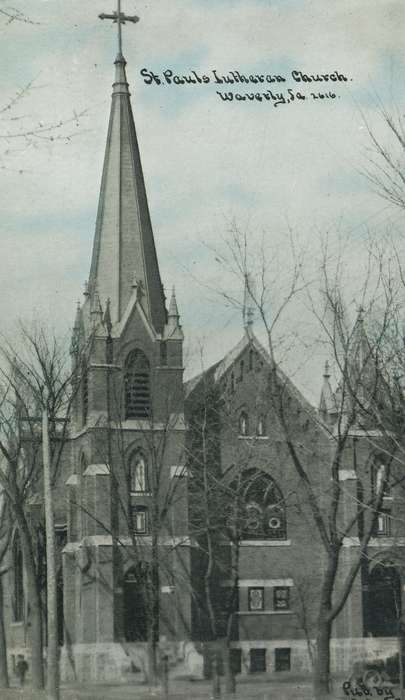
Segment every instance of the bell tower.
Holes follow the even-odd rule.
[[[119,1],[117,12],[99,17],[113,20],[118,26],[118,53],[115,60],[115,74],[90,271],[82,305],[77,308],[70,351],[75,372],[75,404],[70,443],[71,475],[67,482],[69,508],[67,545],[64,551],[64,608],[67,635],[72,646],[76,676],[101,680],[121,677],[131,666],[144,668],[157,663],[161,640],[168,644],[189,638],[191,600],[183,581],[190,568],[190,543],[188,537],[187,479],[184,467],[183,336],[174,288],[167,311],[158,263],[122,48],[121,25],[139,19],[122,14]],[[73,675],[67,650],[63,666],[66,676]]]

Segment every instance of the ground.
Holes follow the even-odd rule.
[[[171,684],[169,695],[165,696],[161,689],[154,689],[138,685],[119,685],[65,686],[61,691],[61,700],[162,700],[166,698],[170,700],[209,700],[212,696],[210,682],[195,682],[179,681]],[[236,694],[227,696],[223,690],[222,700],[228,699],[239,700],[312,700],[313,696],[311,684],[309,680],[276,679],[264,677],[239,681]],[[14,688],[0,691],[1,700],[46,700],[46,695],[37,691],[33,691],[28,688],[24,690]],[[385,693],[374,691],[368,697],[378,697],[382,700],[386,700],[395,698],[399,700],[399,690],[391,688]],[[341,682],[335,682],[335,693],[330,700],[340,700],[349,696],[343,691]],[[363,695],[358,690],[357,698]]]

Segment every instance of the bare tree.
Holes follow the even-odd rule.
[[[29,327],[20,324],[20,338],[14,342],[3,338],[1,353],[2,400],[0,412],[1,429],[0,450],[3,460],[3,468],[0,472],[0,484],[10,512],[15,521],[21,542],[29,608],[28,617],[24,623],[29,625],[31,648],[31,670],[33,687],[43,688],[43,620],[47,611],[48,629],[56,629],[57,621],[51,611],[44,609],[43,598],[44,575],[43,554],[46,546],[44,537],[42,516],[33,519],[33,504],[38,503],[42,511],[43,475],[41,417],[42,410],[47,407],[49,418],[50,452],[50,466],[53,489],[56,493],[67,435],[69,414],[72,400],[71,380],[64,343],[36,323]],[[56,577],[56,573],[48,565],[47,578]],[[63,498],[59,489],[58,498]],[[51,502],[48,507],[55,508]]]
[[[381,104],[379,112],[384,129],[382,135],[378,134],[377,128],[372,127],[363,115],[363,119],[370,141],[367,157],[368,163],[364,170],[364,174],[373,187],[377,194],[394,206],[405,209],[405,126],[403,116],[398,109],[390,112]]]
[[[80,123],[88,109],[77,111],[73,109],[71,114],[48,120],[28,114],[26,104],[29,99],[40,87],[38,77],[34,77],[22,86],[17,87],[14,91],[0,106],[0,169],[7,171],[12,168],[8,164],[9,157],[29,147],[37,149],[46,144],[57,143],[66,144],[73,140],[80,132]],[[4,31],[17,31],[19,24],[31,25],[33,30],[41,24],[36,19],[27,15],[19,8],[11,7],[0,8],[0,27],[4,26]],[[19,156],[18,165],[18,172],[22,174],[26,169],[23,161]]]
[[[268,395],[281,432],[316,534],[314,538],[323,553],[324,564],[320,576],[315,638],[314,693],[317,698],[327,697],[330,691],[330,646],[333,622],[338,618],[351,592],[367,554],[370,541],[376,532],[378,518],[383,510],[385,484],[397,485],[402,481],[404,416],[401,383],[398,379],[398,367],[402,371],[404,359],[400,301],[402,292],[401,271],[392,264],[396,257],[393,251],[381,250],[375,246],[365,252],[368,262],[358,298],[359,311],[356,323],[352,327],[345,311],[345,287],[335,265],[331,274],[328,251],[324,249],[317,282],[322,297],[318,303],[303,277],[301,260],[294,259],[290,285],[277,309],[272,309],[271,321],[268,313],[269,275],[265,256],[258,271],[250,269],[247,238],[234,228],[228,249],[230,264],[234,272],[246,281],[256,312],[262,323],[267,343],[268,373]],[[302,411],[297,391],[285,374],[280,363],[277,342],[278,324],[283,313],[303,290],[320,332],[320,342],[323,354],[327,351],[334,363],[339,378],[336,391],[329,390],[329,403],[323,415],[307,407],[305,426],[307,440],[297,425],[297,411]],[[360,436],[371,453],[383,454],[384,472],[374,484],[365,484],[361,472],[362,466],[356,463],[356,441]],[[344,512],[344,503],[348,498],[341,471],[347,467],[349,453],[358,486],[348,514]],[[342,553],[344,542],[351,537],[359,538],[351,564],[342,576]],[[321,473],[312,469],[312,452],[308,447],[308,439],[325,446],[319,455],[323,463]],[[231,296],[225,292],[228,303]]]

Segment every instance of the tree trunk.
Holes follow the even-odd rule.
[[[44,504],[45,508],[46,541],[47,581],[47,696],[48,700],[59,700],[59,658],[57,612],[57,583],[55,553],[55,543],[54,522],[53,503],[51,487],[51,475],[48,416],[47,407],[43,411],[42,433],[43,451]]]
[[[3,587],[3,579],[0,575],[0,687],[5,688],[9,688],[8,664],[7,663],[7,651],[5,631],[4,622],[4,610]]]
[[[214,648],[214,652],[212,660],[212,694],[214,699],[217,699],[221,697],[221,685],[220,680],[219,667],[218,650]]]
[[[329,697],[330,693],[330,650],[331,624],[322,610],[318,621],[316,658],[314,668],[314,693],[316,700],[322,700]]]
[[[43,658],[42,603],[35,563],[31,536],[29,528],[23,511],[21,507],[15,506],[16,519],[19,525],[23,555],[27,589],[27,599],[29,602],[29,612],[27,620],[29,627],[29,632],[31,651],[31,671],[32,687],[36,689],[42,689],[44,685]]]
[[[225,685],[226,693],[230,694],[234,694],[236,692],[236,688],[235,675],[233,671],[232,664],[230,649],[228,640],[225,640],[223,651],[224,666],[225,672]]]

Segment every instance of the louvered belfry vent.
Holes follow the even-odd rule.
[[[148,359],[141,350],[136,349],[130,352],[125,363],[125,416],[127,419],[132,418],[146,418],[150,417],[150,367]]]

